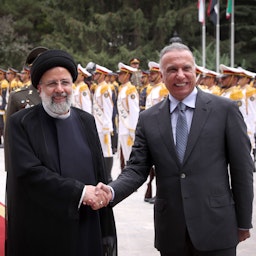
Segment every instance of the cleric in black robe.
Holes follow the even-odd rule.
[[[107,182],[107,177],[104,167],[104,162],[100,144],[93,116],[81,110],[71,107],[72,82],[76,80],[77,72],[76,65],[70,55],[60,50],[48,50],[40,55],[35,61],[31,70],[31,77],[33,85],[39,88],[43,103],[34,107],[17,112],[10,117],[9,130],[9,142],[11,166],[7,174],[7,223],[6,256],[101,256],[109,255],[113,256],[117,255],[117,248],[116,233],[113,213],[111,208],[107,207],[100,210],[93,210],[89,205],[88,199],[99,200],[97,196],[92,197],[91,190],[99,181]],[[104,201],[101,197],[100,204]]]

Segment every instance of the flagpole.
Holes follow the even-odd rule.
[[[206,27],[205,22],[206,24],[205,19],[205,1],[203,0],[203,15],[202,30],[202,66],[205,67],[206,63],[205,64],[206,60]]]
[[[218,0],[217,3],[217,11],[216,16],[217,14],[216,20],[217,18],[216,23],[216,70],[217,74],[219,71],[220,59],[219,55],[220,57],[220,16],[219,12],[220,1]]]
[[[234,22],[234,10],[235,0],[232,0],[232,5],[231,20],[231,37],[230,41],[231,45],[231,54],[230,52],[231,58],[230,62],[231,67],[234,67],[234,45],[235,37]]]
[[[206,30],[205,21],[202,26],[202,66],[205,67],[206,65]]]

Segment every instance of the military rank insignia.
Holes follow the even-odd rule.
[[[242,101],[237,101],[238,108],[239,107],[243,106],[242,105]]]

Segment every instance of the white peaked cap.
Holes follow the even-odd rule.
[[[77,69],[79,70],[84,74],[89,77],[91,76],[91,75],[86,69],[81,66],[81,64],[78,64]]]
[[[96,68],[95,73],[101,73],[106,75],[110,73],[111,73],[113,72],[105,67],[101,66],[97,64],[96,63]]]
[[[246,76],[250,78],[255,78],[256,74],[256,73],[246,70],[240,67],[237,68]]]
[[[126,65],[121,62],[120,63],[119,61],[118,66],[119,71],[130,73],[132,73],[138,70],[137,68],[134,68],[130,66]]]
[[[160,71],[160,67],[159,63],[153,61],[149,61],[148,66],[150,71]]]

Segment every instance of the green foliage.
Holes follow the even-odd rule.
[[[28,50],[31,46],[27,41],[27,39],[26,35],[19,35],[15,32],[14,28],[15,24],[11,15],[7,15],[9,16],[4,16],[0,18],[1,29],[0,46],[0,59],[1,67],[6,69],[9,67],[22,67],[24,63],[24,60],[26,57]]]
[[[141,58],[141,69],[148,69],[148,61],[158,61],[159,51],[169,42],[175,31],[180,36],[185,44],[190,45],[200,63],[202,48],[201,44],[202,36],[201,25],[198,21],[197,1],[183,0],[179,1],[171,0],[161,0],[153,2],[149,0],[132,1],[128,0],[100,0],[96,1],[82,0],[69,1],[65,0],[5,0],[0,11],[1,32],[0,45],[0,58],[2,67],[12,66],[18,69],[22,67],[27,54],[32,48],[41,45],[50,48],[57,48],[66,50],[72,54],[77,62],[85,66],[90,60],[116,71],[118,62],[123,62],[127,64],[132,57]],[[235,19],[235,28],[236,32],[235,39],[235,66],[242,65],[252,71],[256,64],[254,53],[256,45],[256,14],[255,0],[247,0],[245,5],[244,0],[236,0]],[[226,1],[221,1],[220,12],[220,28],[221,34],[220,51],[220,62],[229,66],[230,48],[230,22],[225,17]],[[206,67],[215,70],[216,57],[215,52],[215,27],[206,16],[206,36],[207,40],[206,59]]]

